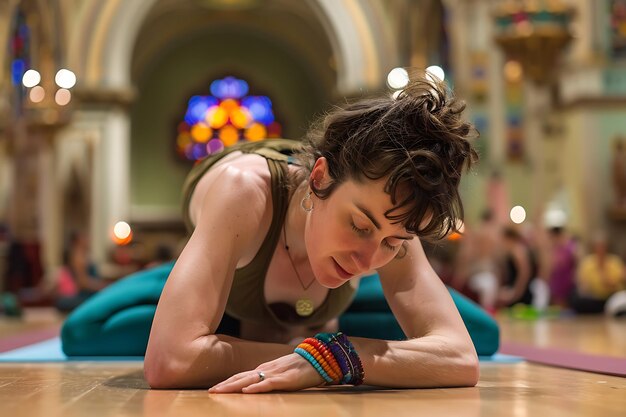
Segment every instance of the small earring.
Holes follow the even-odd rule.
[[[302,209],[306,212],[311,212],[314,208],[314,204],[312,199],[311,198],[311,191],[309,190],[306,195],[301,201],[301,205]]]

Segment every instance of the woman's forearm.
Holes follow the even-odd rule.
[[[252,342],[224,335],[217,334],[203,336],[188,344],[184,348],[177,347],[175,352],[168,353],[167,349],[152,348],[147,351],[144,367],[145,377],[151,387],[164,389],[209,387],[228,378],[237,373],[254,369],[261,364],[293,352],[293,346],[271,343]]]
[[[365,384],[386,387],[405,388],[473,386],[477,383],[479,371],[478,366],[478,361],[474,348],[463,343],[456,343],[446,337],[431,335],[406,341],[390,341],[356,338],[350,338],[360,356],[365,372]]]
[[[440,336],[433,335],[406,341],[389,341],[350,337],[362,361],[365,372],[365,384],[384,387],[399,388],[474,386],[478,378],[478,361],[473,348]],[[267,343],[248,341],[224,335],[208,335],[200,338],[175,354],[168,355],[164,352],[159,353],[154,349],[147,354],[144,370],[147,381],[151,387],[171,389],[209,387],[228,378],[237,373],[252,370],[262,364],[293,352],[294,346],[285,344]]]

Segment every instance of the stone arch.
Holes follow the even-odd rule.
[[[343,94],[349,94],[358,91],[362,88],[379,88],[382,84],[387,70],[399,63],[389,21],[382,16],[383,12],[380,3],[371,0],[358,2],[354,0],[338,2],[334,0],[317,0],[311,3],[315,14],[327,31],[334,53],[337,58],[338,84],[338,91]],[[159,0],[145,0],[134,2],[115,0],[104,2],[93,0],[84,3],[70,50],[69,62],[71,68],[75,68],[85,87],[127,88],[131,86],[130,71],[134,42],[148,13]]]

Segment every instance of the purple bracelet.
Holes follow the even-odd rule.
[[[354,368],[354,372],[352,384],[355,385],[359,385],[363,383],[364,377],[364,372],[361,361],[353,345],[349,340],[347,336],[341,332],[337,332],[333,337],[340,346],[344,348],[347,352],[348,359],[352,367]]]
[[[336,359],[344,375],[340,384],[346,384],[359,385],[363,383],[364,377],[364,373],[361,361],[354,347],[345,334],[339,332],[337,333],[321,333],[316,335],[315,338],[324,343]]]

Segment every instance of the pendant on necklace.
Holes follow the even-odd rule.
[[[302,317],[307,317],[309,316],[313,313],[314,309],[313,301],[307,298],[303,298],[296,301],[295,308],[297,314]]]

